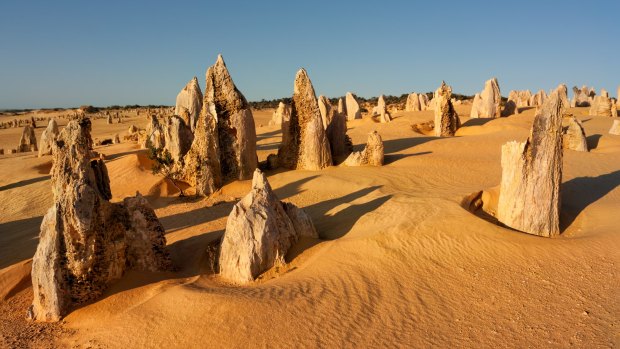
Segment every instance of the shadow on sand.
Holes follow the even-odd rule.
[[[593,134],[591,135],[586,137],[586,142],[589,150],[597,149],[599,141],[602,136],[601,134]]]
[[[562,205],[561,210],[560,225],[561,231],[565,231],[574,221],[580,213],[590,205],[603,197],[620,185],[620,170],[595,177],[577,177],[562,184],[561,193]]]
[[[471,118],[461,125],[461,127],[476,126],[480,126],[484,125],[489,122],[495,119],[493,118]]]
[[[29,258],[33,257],[37,247],[40,228],[43,216],[34,217],[8,222],[0,223],[0,269],[4,268]]]
[[[52,176],[48,175],[47,176],[43,176],[25,180],[20,181],[3,186],[0,187],[0,192],[3,191],[7,190],[21,187],[29,185],[35,183],[47,180],[51,178],[51,177]]]

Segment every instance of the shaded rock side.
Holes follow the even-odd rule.
[[[222,180],[219,156],[219,148],[217,122],[204,106],[197,123],[192,144],[188,152],[183,159],[183,177],[190,185],[196,187],[196,195],[207,196],[213,193],[222,186]]]
[[[175,163],[179,163],[187,153],[192,145],[194,136],[190,128],[181,117],[175,115],[168,118],[166,127],[164,129],[165,147],[171,155]]]
[[[562,112],[565,107],[562,103],[557,89],[545,103],[541,110],[535,118],[529,138],[524,142],[508,142],[502,146],[502,175],[497,214],[498,220],[507,226],[526,233],[547,237],[553,237],[559,235],[560,188],[562,176]]]
[[[251,191],[234,206],[228,218],[224,235],[222,239],[219,258],[220,272],[221,277],[229,281],[240,284],[251,282],[264,272],[279,263],[284,263],[284,258],[290,248],[303,236],[319,238],[310,218],[304,211],[289,203],[282,203],[273,192],[265,176],[260,170],[256,170],[253,178]]]
[[[442,82],[441,86],[435,91],[433,100],[434,102],[434,114],[435,118],[434,125],[434,132],[435,136],[454,136],[457,129],[461,126],[460,119],[453,106],[451,100],[451,87]]]
[[[332,160],[330,148],[322,121],[315,93],[311,82],[305,70],[301,69],[297,74],[295,79],[293,99],[291,107],[291,117],[289,122],[283,122],[282,127],[283,136],[281,145],[278,151],[279,166],[292,169],[318,170],[332,165]]]
[[[222,180],[242,180],[251,178],[252,174],[257,167],[256,142],[256,133],[254,119],[249,105],[242,93],[237,89],[232,79],[221,55],[219,55],[215,64],[208,68],[206,75],[206,87],[203,106],[217,121],[219,149],[219,157]]]

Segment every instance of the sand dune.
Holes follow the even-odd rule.
[[[211,272],[207,249],[223,233],[232,205],[250,190],[250,181],[232,182],[208,199],[178,198],[174,188],[151,173],[145,151],[130,143],[95,148],[105,154],[114,201],[139,191],[148,197],[166,229],[168,245],[177,270],[170,273],[129,273],[104,294],[103,298],[72,311],[58,328],[43,324],[39,345],[90,347],[432,347],[530,347],[607,347],[620,343],[620,280],[618,273],[620,238],[616,216],[620,202],[620,137],[607,134],[612,119],[586,116],[588,108],[573,108],[569,111],[582,120],[592,149],[589,153],[565,151],[562,196],[562,237],[546,239],[509,230],[475,216],[461,206],[462,199],[473,192],[498,186],[501,176],[500,149],[503,142],[526,139],[534,116],[534,109],[507,118],[462,120],[464,125],[453,138],[436,138],[411,131],[411,124],[432,120],[432,112],[397,112],[392,123],[382,124],[366,118],[347,122],[356,151],[363,147],[368,133],[377,129],[385,143],[385,166],[379,168],[334,166],[322,171],[275,171],[266,173],[278,197],[304,208],[314,221],[321,239],[303,239],[288,253],[287,265],[267,272],[256,283],[242,287],[228,285]],[[34,254],[41,218],[51,204],[49,181],[49,157],[7,155],[0,158],[0,299],[10,297],[1,304],[11,315],[0,321],[0,330],[13,337],[26,332],[24,315],[31,295],[27,280],[28,260]],[[276,152],[280,137],[278,126],[257,126],[259,161]],[[147,120],[136,117],[116,126],[97,119],[92,126],[98,138],[124,132],[131,122],[143,127]],[[267,125],[272,111],[256,111],[256,125]],[[16,144],[15,135],[1,132],[2,142]],[[469,106],[457,106],[460,115],[468,116]],[[12,343],[0,336],[0,346]]]

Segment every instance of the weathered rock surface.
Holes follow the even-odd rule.
[[[508,100],[511,100],[515,102],[517,108],[529,107],[530,105],[530,100],[532,96],[530,91],[528,90],[523,90],[519,91],[511,90],[508,97]]]
[[[442,82],[441,86],[435,91],[433,99],[434,107],[434,114],[435,118],[434,125],[434,132],[435,136],[454,136],[455,132],[461,125],[460,120],[451,102],[451,87]]]
[[[219,258],[220,272],[221,277],[232,282],[241,284],[251,282],[264,272],[279,263],[284,263],[284,258],[290,248],[303,236],[319,238],[310,217],[302,210],[292,204],[279,201],[261,170],[256,170],[252,182],[252,190],[234,206],[228,218],[225,232],[222,240]]]
[[[41,157],[45,155],[52,155],[52,147],[57,137],[59,132],[57,123],[54,119],[50,119],[47,128],[43,132],[40,139],[38,150],[39,151],[38,156]]]
[[[518,115],[519,113],[519,109],[518,109],[516,101],[512,100],[509,98],[506,103],[505,102],[504,108],[502,111],[502,116]]]
[[[501,111],[500,112],[501,95],[499,86],[496,78],[493,78],[485,82],[484,90],[480,94],[476,94],[472,106],[470,117],[473,118],[496,118],[500,117]]]
[[[594,93],[593,89],[589,89],[584,84],[580,89],[575,86],[573,88],[573,98],[570,105],[572,107],[585,107],[590,106],[591,98],[594,97]]]
[[[282,125],[283,121],[287,121],[290,120],[290,107],[286,104],[282,102],[279,102],[278,108],[275,110],[269,123],[269,125]]]
[[[387,108],[384,97],[383,95],[380,95],[378,99],[378,100],[376,108],[376,112],[379,116],[379,119],[381,123],[386,123],[391,121],[391,116],[387,110]]]
[[[165,147],[169,152],[175,162],[180,162],[190,149],[193,141],[194,136],[190,128],[181,117],[175,115],[168,118],[166,127],[164,129]]]
[[[617,114],[615,105],[609,97],[608,93],[603,89],[601,91],[601,95],[594,97],[591,101],[590,107],[588,115],[592,116],[615,117]]]
[[[422,109],[420,103],[420,99],[417,93],[412,93],[408,95],[405,106],[405,111],[421,111]]]
[[[43,218],[37,250],[33,259],[32,278],[34,296],[33,303],[29,311],[30,318],[39,321],[57,321],[76,305],[95,299],[115,280],[121,277],[126,270],[158,271],[170,268],[170,259],[165,247],[165,231],[145,198],[139,195],[125,200],[121,203],[110,203],[111,194],[107,169],[102,160],[91,160],[90,119],[72,120],[59,135],[53,149],[54,160],[51,175],[54,204]]]
[[[18,152],[29,152],[38,150],[36,138],[35,134],[34,129],[31,125],[27,124],[24,128],[17,148]]]
[[[615,121],[614,119],[612,126],[609,131],[609,134],[616,135],[620,135],[620,120],[616,119]]]
[[[255,124],[249,104],[243,95],[236,87],[220,54],[215,64],[207,70],[206,79],[206,88],[203,105],[214,117],[217,122],[219,147],[219,158],[222,176],[223,180],[242,180],[250,178],[257,167],[256,142],[256,135]]]
[[[587,152],[588,150],[585,131],[580,121],[574,117],[567,118],[568,124],[563,131],[563,148],[578,151],[583,151]]]
[[[322,95],[318,97],[319,112],[320,110],[320,112],[324,128],[326,129],[331,122],[331,120],[333,117],[334,111],[330,102],[328,98]]]
[[[165,138],[164,131],[156,116],[151,114],[149,117],[149,121],[146,126],[146,130],[145,137],[141,141],[141,147],[144,149],[151,147],[157,148],[161,148],[165,146]]]
[[[535,118],[529,138],[524,142],[508,142],[502,146],[502,176],[497,214],[498,220],[507,226],[523,232],[546,237],[553,237],[559,235],[560,188],[562,176],[562,114],[565,107],[557,90],[544,103],[541,111]]]
[[[350,139],[347,134],[347,122],[345,113],[335,112],[332,117],[331,121],[326,130],[327,136],[330,146],[332,157],[339,157],[348,154],[351,150],[351,143]]]
[[[197,123],[192,144],[188,152],[183,159],[183,177],[190,185],[196,187],[196,195],[206,196],[215,192],[222,184],[222,177],[219,158],[219,150],[217,122],[204,106]]]
[[[329,144],[323,124],[313,86],[305,70],[301,68],[297,74],[295,80],[290,122],[282,124],[282,144],[278,151],[279,164],[283,167],[293,169],[318,170],[332,165],[332,158]]]
[[[376,130],[368,134],[368,139],[364,149],[362,151],[352,152],[347,158],[344,163],[347,166],[382,166],[384,161],[384,147],[382,139]]]
[[[195,77],[189,81],[185,87],[180,91],[176,98],[175,114],[181,117],[190,128],[192,132],[195,128],[195,127],[202,108],[203,96],[197,78]]]
[[[355,96],[355,95],[350,92],[347,92],[346,95],[346,104],[345,102],[346,107],[345,107],[347,115],[347,120],[361,119],[361,112],[359,104]]]
[[[345,115],[345,117],[347,116],[346,105],[342,98],[339,98],[338,101],[337,112],[341,114]]]
[[[539,90],[536,94],[531,97],[529,105],[533,107],[542,106],[547,98],[547,93],[543,90]]]
[[[256,142],[256,133],[254,121],[250,107],[246,99],[234,84],[221,55],[219,55],[215,64],[208,68],[206,75],[206,87],[202,109],[195,129],[193,142],[184,159],[183,176],[189,184],[195,186],[198,195],[209,195],[218,189],[227,180],[248,179],[257,167]]]

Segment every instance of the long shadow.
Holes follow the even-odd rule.
[[[315,218],[315,226],[321,238],[328,240],[333,240],[344,236],[363,215],[376,209],[389,199],[392,195],[388,195],[374,199],[366,203],[352,205],[333,215],[327,215],[327,212],[342,204],[349,203],[366,195],[380,188],[382,186],[374,186],[359,190],[341,197],[317,203],[303,208],[308,214]],[[318,221],[316,217],[322,217]]]
[[[273,150],[278,149],[278,148],[281,143],[282,142],[271,142],[273,143],[261,144],[257,144],[257,150]]]
[[[387,165],[395,162],[402,159],[414,156],[417,156],[429,154],[433,153],[430,151],[424,151],[426,152],[421,152],[410,154],[389,154],[384,156],[384,165]]]
[[[4,268],[18,262],[32,257],[36,250],[40,228],[43,216],[34,217],[10,222],[0,223],[0,269]]]
[[[423,136],[421,137],[415,137],[396,139],[388,140],[384,141],[384,153],[389,154],[397,152],[423,144],[430,141],[442,139],[435,137]]]
[[[598,146],[599,141],[602,136],[601,134],[594,134],[586,137],[586,142],[589,150],[596,149]]]
[[[127,155],[136,154],[142,152],[146,152],[149,150],[145,149],[135,149],[137,150],[128,151],[114,154],[108,155],[106,155],[106,160],[107,162],[115,160],[123,156]]]
[[[468,120],[460,126],[462,127],[475,126],[481,126],[495,119],[491,118],[474,118]]]
[[[281,133],[281,131],[280,129],[269,132],[260,134],[261,135],[257,135],[257,140],[261,140],[263,139],[270,138],[274,137],[280,133]]]
[[[46,176],[38,177],[20,181],[13,183],[0,187],[0,191],[3,191],[16,188],[25,186],[50,179],[52,177],[49,175]]]
[[[562,232],[571,225],[579,214],[590,205],[603,197],[620,185],[620,170],[595,177],[577,177],[562,184],[561,193],[562,203],[560,224]]]
[[[165,229],[167,234],[189,227],[199,225],[207,222],[216,220],[229,215],[236,201],[224,201],[211,206],[203,206],[190,211],[186,211],[164,217],[160,217],[159,219]],[[308,182],[318,177],[318,175],[306,177],[285,185],[273,190],[281,200],[292,196],[302,192],[301,187],[304,183]],[[182,201],[178,201],[180,204]]]

